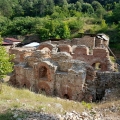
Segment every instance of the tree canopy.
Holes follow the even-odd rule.
[[[39,34],[41,39],[44,40],[50,38],[50,36],[52,36],[56,38],[71,38],[71,33],[75,33],[75,34],[82,31],[83,25],[85,25],[86,19],[85,17],[93,18],[95,20],[87,20],[89,24],[94,24],[94,26],[101,25],[104,20],[108,28],[111,29],[112,25],[116,26],[114,30],[117,35],[116,39],[120,38],[119,37],[120,23],[120,14],[119,16],[120,8],[120,0],[68,0],[0,0],[0,33],[2,36],[15,35],[16,35]],[[92,33],[96,33],[96,27],[92,28],[89,28],[89,31],[92,31]],[[97,32],[101,31],[102,33],[102,26],[99,31],[98,29]],[[47,26],[51,26],[53,28],[51,31],[51,28]],[[47,21],[51,23],[49,25]],[[57,27],[59,27],[59,32]]]

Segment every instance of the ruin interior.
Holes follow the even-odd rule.
[[[17,86],[21,87],[25,87],[31,90],[32,91],[39,93],[43,93],[47,95],[53,96],[57,96],[62,98],[66,98],[72,100],[82,101],[82,100],[90,102],[92,101],[101,100],[104,95],[105,89],[108,88],[112,87],[116,84],[116,80],[120,79],[120,73],[114,71],[114,64],[111,62],[109,52],[107,47],[109,44],[109,39],[106,35],[102,34],[98,34],[100,35],[94,36],[92,37],[87,35],[82,38],[75,38],[71,40],[50,41],[42,42],[37,48],[33,47],[27,48],[23,47],[19,47],[11,48],[9,51],[10,54],[14,54],[16,58],[12,59],[15,64],[13,73],[10,79],[10,83]]]

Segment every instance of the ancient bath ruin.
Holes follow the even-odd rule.
[[[114,68],[115,66],[110,59],[110,57],[109,52],[107,47],[109,44],[109,38],[103,34],[99,34],[99,35],[91,37],[92,36],[87,36],[87,35],[82,38],[74,38],[73,40],[47,41],[42,43],[36,48],[31,48],[19,47],[11,48],[9,52],[15,55],[15,59],[14,57],[13,61],[15,64],[13,73],[10,79],[10,83],[11,83],[16,86],[22,87],[26,87],[32,91],[39,93],[43,93],[50,96],[57,96],[63,98],[67,98],[67,99],[80,101],[85,100],[89,102],[94,101],[101,99],[104,95],[105,89],[108,88],[112,87],[118,83],[120,79],[120,74],[119,72],[115,72]]]

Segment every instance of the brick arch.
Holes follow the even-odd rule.
[[[70,87],[68,86],[63,86],[61,90],[62,94],[62,97],[65,98],[66,98],[71,100],[72,98],[72,91]]]
[[[63,44],[65,45],[59,45],[58,48],[60,52],[64,52],[71,53],[72,51],[72,47],[69,45]]]
[[[41,43],[39,47],[38,46],[37,50],[41,50],[46,47],[50,49],[51,52],[52,50],[54,47],[55,46],[49,43]]]
[[[83,45],[78,45],[80,46],[74,46],[73,49],[73,53],[77,55],[89,55],[89,48],[87,46]]]
[[[42,80],[42,78],[44,78],[48,81],[51,82],[53,80],[52,75],[52,73],[53,75],[55,71],[54,70],[53,66],[52,65],[47,63],[48,62],[40,62],[37,66],[36,70],[35,71],[35,78],[38,80]],[[41,68],[45,68],[46,70],[45,69],[46,73],[46,77],[45,78],[43,74],[43,77],[40,76],[40,72],[39,74]]]
[[[29,83],[31,82],[25,79],[21,79],[23,80],[19,80],[18,82],[20,86],[20,87],[24,87],[30,89],[31,84]]]
[[[45,82],[39,82],[37,86],[38,87],[38,91],[40,92],[44,92],[43,91],[47,94],[45,95],[50,95],[51,94],[50,90],[50,86]]]
[[[102,71],[106,71],[107,69],[107,65],[101,61],[99,60],[95,60],[97,61],[92,61],[92,63],[90,65],[94,68],[97,63],[99,64],[100,69],[98,70]]]
[[[101,72],[101,68],[102,66],[100,62],[95,62],[97,63],[93,63],[92,66],[95,70],[100,70]]]

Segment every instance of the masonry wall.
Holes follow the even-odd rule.
[[[60,96],[62,98],[66,98],[68,99],[81,101],[83,98],[83,94],[82,96],[84,83],[85,81],[83,79],[82,77],[81,79],[81,75],[68,73],[66,72],[64,72],[60,73],[62,72],[57,72],[56,74],[56,78],[55,87],[56,95]],[[82,75],[84,71],[81,71],[81,73]]]
[[[14,56],[13,62],[16,63],[24,62],[25,58],[26,57],[32,55],[33,51],[34,53],[34,48],[30,48],[26,50],[24,49],[26,48],[17,48],[13,49],[9,49],[9,54],[13,54]]]
[[[98,72],[97,74],[97,78],[100,84],[98,85],[104,89],[110,88],[118,86],[120,86],[120,72]]]
[[[89,101],[97,98],[98,93],[103,94],[100,90],[104,91],[106,87],[111,87],[116,82],[111,79],[113,78],[118,80],[119,79],[119,73],[112,73],[112,74],[105,72],[98,72],[99,71],[112,71],[112,64],[110,60],[109,53],[109,52],[106,48],[102,48],[98,47],[93,49],[90,53],[90,49],[84,45],[75,45],[71,47],[71,45],[63,44],[57,45],[53,45],[50,43],[42,43],[36,50],[30,49],[32,50],[15,49],[11,49],[10,51],[11,55],[12,53],[16,55],[14,62],[16,62],[15,69],[15,80],[19,83],[20,87],[26,87],[34,91],[39,93],[43,93],[47,95],[55,95],[64,98],[81,101],[85,99]],[[93,69],[94,66],[95,68],[96,63],[99,63],[99,70],[97,70]],[[97,77],[95,80],[95,71],[97,71],[97,75]],[[106,77],[110,75],[112,75],[112,77]],[[107,84],[104,84],[106,80]],[[118,77],[113,77],[114,75]]]
[[[89,47],[90,48],[94,48],[95,46],[95,37],[85,36],[81,38],[75,38],[71,40],[63,40],[55,41],[51,41],[52,44],[58,44],[56,45],[63,44],[72,46],[75,45],[85,45]]]
[[[95,46],[95,37],[85,36],[82,38],[75,38],[71,41],[71,45],[85,45],[90,48],[94,48]]]
[[[95,101],[98,100],[103,100],[104,96],[106,97],[110,97],[106,95],[111,94],[109,93],[106,94],[106,90],[108,90],[112,89],[110,90],[115,89],[113,90],[118,89],[120,88],[120,72],[112,72],[108,71],[110,72],[97,72],[97,77],[95,82],[96,90],[95,97]]]
[[[58,46],[58,47],[60,51],[61,52],[65,52],[70,53],[73,58],[74,59],[83,61],[94,67],[95,67],[95,66],[98,62],[100,65],[98,66],[100,66],[99,70],[102,71],[110,71],[108,70],[112,71],[114,68],[114,67],[111,61],[109,56],[109,52],[106,48],[102,48],[98,47],[93,49],[92,51],[92,55],[88,47],[84,46],[85,45],[80,45],[71,47],[69,44],[69,46],[67,45],[62,45]]]

